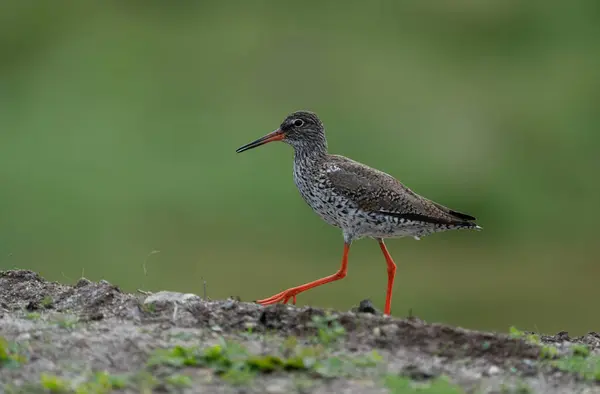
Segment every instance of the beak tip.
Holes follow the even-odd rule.
[[[274,141],[281,141],[284,139],[283,134],[280,129],[273,132],[268,134],[263,137],[256,140],[237,149],[235,153],[240,153],[257,147]]]

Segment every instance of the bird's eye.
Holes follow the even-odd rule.
[[[304,125],[304,121],[300,119],[295,119],[297,120],[294,120],[293,124],[295,125],[293,126],[300,127]]]

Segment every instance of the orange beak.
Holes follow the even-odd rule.
[[[260,146],[271,142],[278,141],[282,141],[285,136],[283,132],[279,129],[278,129],[256,140],[237,149],[235,153],[240,153]]]

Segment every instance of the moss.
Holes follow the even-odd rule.
[[[176,346],[170,349],[157,350],[148,362],[148,367],[153,368],[160,365],[165,365],[177,368],[188,367],[198,367],[211,368],[224,379],[234,384],[242,384],[246,383],[259,374],[266,374],[282,370],[311,372],[317,376],[327,377],[354,376],[363,369],[376,366],[382,359],[378,353],[374,352],[370,354],[356,357],[340,356],[327,357],[323,345],[305,346],[298,346],[296,339],[287,339],[282,346],[282,354],[270,354],[260,355],[252,354],[243,346],[235,342],[222,340],[219,344],[205,348]]]
[[[67,393],[71,391],[70,383],[67,381],[57,376],[43,373],[40,378],[40,384],[42,388],[52,393]]]
[[[587,345],[573,345],[571,348],[572,353],[576,356],[587,357],[590,355],[590,351]]]
[[[53,307],[54,301],[52,297],[50,296],[46,296],[41,300],[40,305],[46,309],[49,309]]]
[[[276,356],[272,355],[267,355],[263,356],[250,356],[247,361],[247,364],[253,369],[264,372],[271,372],[281,368],[281,367],[285,365],[284,361],[280,358]]]
[[[110,393],[114,390],[118,390],[126,388],[128,384],[128,380],[125,376],[119,375],[112,375],[107,372],[98,372],[87,382],[78,386],[75,391],[78,394],[101,394]]]

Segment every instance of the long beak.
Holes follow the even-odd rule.
[[[240,153],[257,147],[271,142],[278,141],[282,141],[284,138],[284,133],[279,129],[278,129],[256,140],[237,149],[235,153]]]

